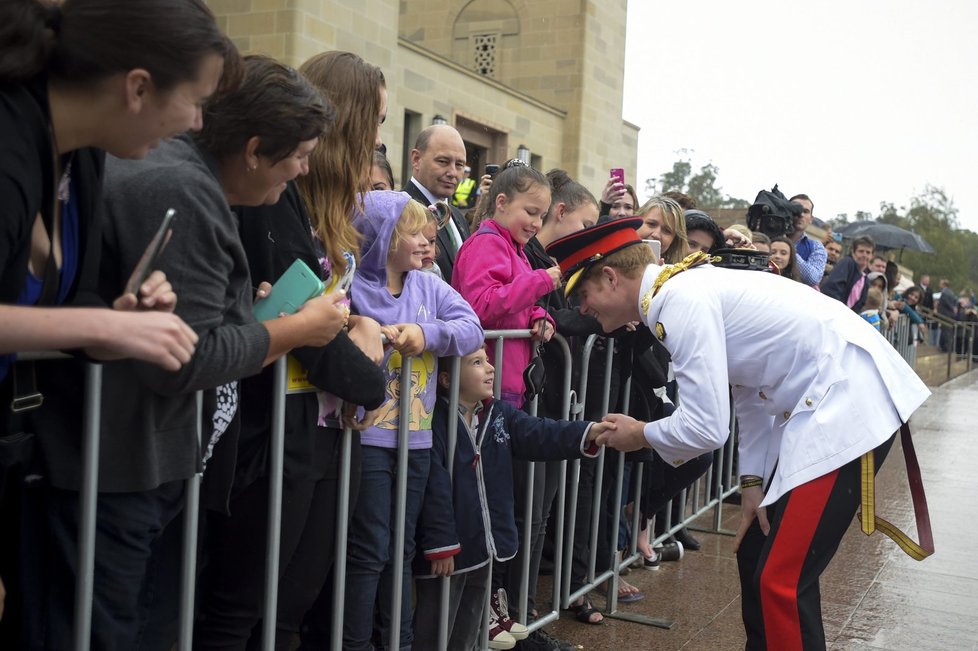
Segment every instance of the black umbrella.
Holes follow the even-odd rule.
[[[878,249],[907,249],[930,253],[935,252],[932,246],[918,234],[891,224],[873,221],[859,221],[836,228],[835,232],[842,234],[847,240],[866,235],[873,239]]]

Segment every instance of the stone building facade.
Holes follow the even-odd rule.
[[[389,90],[388,119],[382,131],[398,186],[411,175],[407,157],[419,131],[436,120],[445,120],[461,131],[475,175],[488,163],[501,163],[516,156],[521,145],[528,150],[532,164],[543,171],[560,165],[598,195],[612,167],[625,167],[629,182],[635,181],[638,127],[622,120],[626,0],[207,0],[223,27],[243,52],[262,52],[296,66],[315,53],[331,49],[353,51],[384,70]]]

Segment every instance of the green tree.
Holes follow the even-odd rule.
[[[749,201],[725,195],[717,183],[719,168],[711,162],[705,164],[694,174],[689,150],[680,150],[676,153],[681,157],[673,164],[672,169],[646,181],[646,191],[653,194],[677,190],[690,196],[700,209],[725,208],[746,209],[751,205]]]
[[[893,203],[881,202],[878,221],[894,224],[921,235],[934,249],[934,254],[907,250],[900,254],[901,263],[914,270],[917,278],[924,273],[931,275],[934,283],[940,278],[948,278],[953,289],[975,288],[978,284],[978,234],[965,229],[959,229],[957,219],[958,211],[952,199],[943,188],[927,185],[921,193],[911,198],[909,210],[904,207],[896,208]]]

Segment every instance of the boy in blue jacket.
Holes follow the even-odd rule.
[[[451,383],[451,361],[439,364],[438,388],[441,395],[434,409],[430,473],[417,533],[417,548],[425,553],[415,561],[416,586],[415,641],[417,648],[436,648],[441,584],[437,577],[450,576],[448,649],[467,651],[477,647],[490,585],[490,559],[503,562],[515,556],[518,546],[512,476],[512,457],[535,461],[596,457],[600,448],[593,441],[607,427],[605,423],[553,420],[534,417],[492,397],[494,370],[483,347],[460,360],[457,442],[453,461],[448,459],[449,404],[446,393]],[[517,641],[503,622],[490,618],[489,648],[510,650]],[[449,474],[449,462],[453,468],[453,480]]]

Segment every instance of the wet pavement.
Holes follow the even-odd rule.
[[[821,582],[822,604],[828,648],[833,650],[944,651],[978,651],[978,428],[974,425],[978,409],[978,370],[942,385],[910,421],[930,509],[936,553],[921,563],[912,559],[881,533],[866,537],[855,520]],[[743,649],[745,638],[740,617],[740,596],[732,537],[696,531],[695,535],[703,544],[701,551],[688,553],[679,563],[663,563],[660,571],[634,570],[625,578],[647,594],[643,601],[619,606],[621,611],[668,619],[675,623],[669,631],[608,617],[600,627],[576,623],[569,612],[547,630],[559,638],[575,642],[587,650],[728,651]],[[899,438],[877,478],[877,513],[917,538]],[[735,529],[739,507],[724,505],[723,528]],[[592,593],[595,607],[604,608],[604,598]],[[705,515],[699,522],[706,529],[713,520]],[[542,580],[539,595],[550,594]]]

